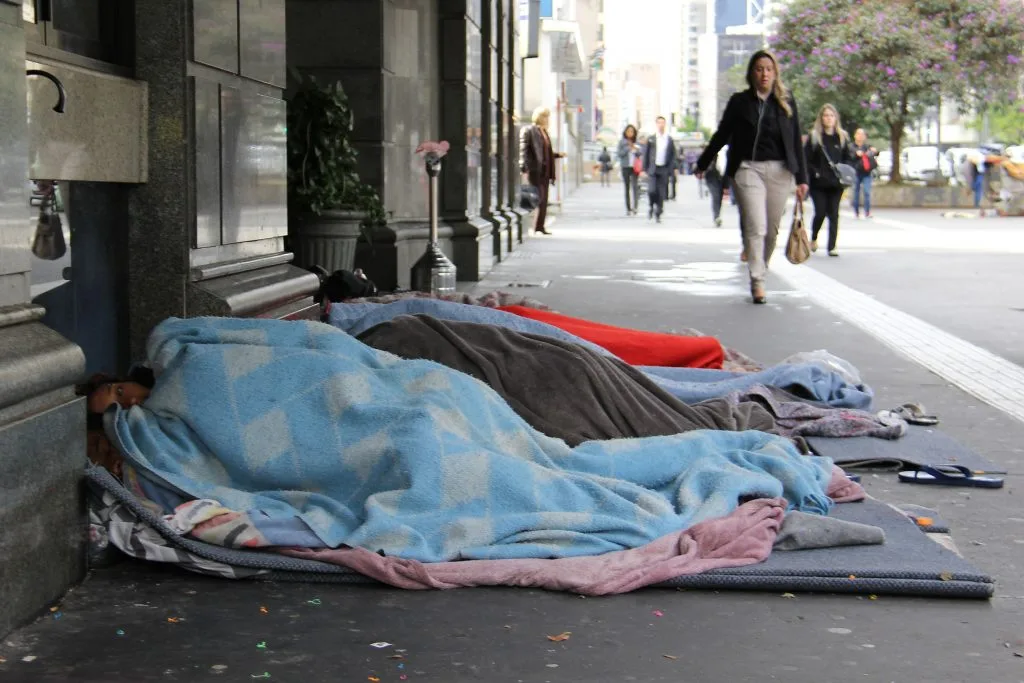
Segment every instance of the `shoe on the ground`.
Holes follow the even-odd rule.
[[[829,257],[836,257],[836,258],[840,256],[839,252],[837,250],[833,249],[828,252]]]
[[[817,251],[818,247],[817,241],[816,239],[811,241],[811,245],[810,245],[812,253]]]
[[[715,222],[716,227],[721,227],[723,223],[722,219],[719,217],[714,219],[714,224]]]
[[[751,287],[752,300],[754,304],[765,304],[767,300],[763,284],[758,283],[754,283]]]

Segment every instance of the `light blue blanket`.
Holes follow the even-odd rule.
[[[848,383],[838,374],[813,363],[803,364],[780,364],[759,372],[745,373],[735,373],[716,370],[689,368],[644,367],[639,368],[661,387],[685,403],[694,403],[720,397],[758,385],[782,388],[803,398],[810,398],[834,408],[870,409],[873,398],[873,391],[867,385],[855,386]]]
[[[694,432],[678,436],[585,443],[573,449],[530,428],[497,394],[475,379],[427,361],[407,361],[366,346],[327,324],[271,320],[201,318],[167,320],[153,330],[146,350],[158,381],[146,403],[108,415],[108,429],[140,475],[189,497],[215,499],[227,507],[272,520],[302,520],[326,546],[350,545],[428,562],[465,558],[565,557],[596,554],[642,545],[670,532],[732,512],[741,498],[784,496],[795,509],[824,514],[832,504],[825,494],[831,473],[831,460],[800,456],[789,440],[759,432]]]

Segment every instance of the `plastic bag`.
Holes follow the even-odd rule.
[[[858,369],[851,363],[823,349],[807,352],[800,352],[792,355],[783,360],[780,364],[815,364],[824,369],[837,374],[852,386],[862,386],[863,382]]]

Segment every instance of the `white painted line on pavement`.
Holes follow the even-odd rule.
[[[791,286],[803,290],[821,305],[872,335],[885,344],[955,385],[1024,422],[1024,368],[1001,357],[908,314],[891,307],[806,265],[794,266],[781,258],[772,263],[772,270],[788,281]]]

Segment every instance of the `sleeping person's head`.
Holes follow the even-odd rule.
[[[123,458],[117,448],[107,439],[103,429],[103,413],[111,406],[117,404],[125,408],[140,405],[148,398],[153,381],[151,372],[145,369],[134,371],[126,379],[102,374],[93,375],[87,382],[76,386],[76,394],[86,397],[88,435],[87,446],[87,455],[94,464],[104,467],[117,477],[121,476]]]
[[[153,382],[152,373],[145,369],[131,371],[128,377],[122,378],[104,374],[93,375],[88,381],[76,387],[76,394],[87,397],[87,409],[90,427],[102,427],[102,414],[111,406],[117,404],[125,408],[141,404],[148,398]]]

